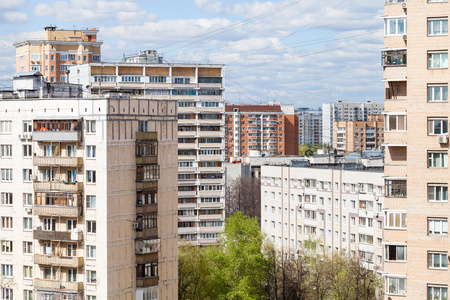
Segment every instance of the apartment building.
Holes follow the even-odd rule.
[[[97,34],[99,30],[95,28],[82,30],[58,30],[56,26],[48,26],[44,28],[45,32],[45,36],[43,40],[39,39],[31,39],[22,41],[14,44],[16,48],[16,72],[27,72],[38,71],[42,73],[46,82],[67,82],[67,73],[69,65],[80,64],[84,64],[91,62],[100,61],[101,49],[102,42],[97,41]]]
[[[305,145],[309,144],[312,145],[318,145],[322,143],[322,109],[297,108],[299,119],[299,145]]]
[[[110,91],[127,92],[144,97],[146,99],[171,100],[178,101],[178,197],[179,209],[178,216],[179,238],[198,244],[208,244],[217,242],[218,234],[223,230],[224,214],[224,168],[223,164],[225,160],[224,125],[224,65],[177,64],[161,63],[141,63],[145,61],[155,61],[155,52],[144,51],[138,57],[128,58],[122,63],[92,63],[70,67],[71,75],[69,82],[78,83],[87,88],[84,92],[88,95],[95,95]],[[145,55],[152,56],[147,59]]]
[[[334,122],[341,121],[368,121],[368,116],[381,114],[383,111],[383,104],[373,101],[368,101],[365,103],[352,103],[348,101],[344,100],[340,100],[335,103],[328,103],[322,105],[323,127],[323,142],[330,145],[334,145],[334,138],[333,133]]]
[[[448,123],[449,112],[448,105],[448,54],[449,44],[448,27],[449,5],[447,0],[407,1],[392,1],[385,1],[384,11],[385,37],[382,52],[382,60],[386,93],[385,107],[386,113],[386,130],[385,134],[386,154],[385,174],[386,178],[386,189],[392,191],[386,199],[386,214],[399,216],[406,221],[388,227],[385,231],[384,243],[404,252],[404,257],[386,263],[386,297],[393,299],[447,299],[450,279],[448,268],[448,254],[450,247],[448,236],[448,220],[450,213],[448,205]]]
[[[366,150],[380,150],[382,145],[384,142],[384,115],[372,115],[367,117],[367,121],[339,121],[334,123],[334,135],[335,137],[333,147],[340,153],[345,153]]]
[[[96,98],[78,98],[79,91],[71,85],[64,97],[54,96],[63,94],[62,84],[52,84],[49,94],[39,95],[46,83],[30,78],[28,89],[2,94],[0,117],[1,219],[1,252],[0,259],[2,279],[1,294],[3,299],[67,299],[71,300],[120,299],[177,299],[177,183],[173,180],[177,174],[177,102],[170,100],[154,100],[123,96],[106,95]]]
[[[285,109],[283,105],[275,104],[265,105],[236,105],[230,104],[225,107],[226,116],[225,123],[226,140],[225,138],[226,159],[228,160],[233,157],[252,156],[261,156],[298,155],[299,151],[298,146],[298,115],[296,115],[294,109],[289,106]]]
[[[362,169],[362,165],[350,164],[341,164],[309,166],[308,162],[301,161],[297,162],[293,161],[290,166],[261,166],[261,225],[268,238],[280,249],[285,252],[296,252],[305,248],[305,241],[317,241],[318,252],[345,251],[352,255],[359,255],[368,268],[382,272],[385,263],[384,259],[383,230],[386,225],[383,211],[384,195],[384,184],[382,168],[372,168]]]

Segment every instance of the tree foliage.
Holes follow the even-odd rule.
[[[226,215],[227,217],[232,215],[239,211],[243,214],[247,216],[257,218],[258,222],[260,226],[261,199],[261,190],[260,179],[251,177],[241,177],[241,176],[235,179],[227,180],[226,187]]]

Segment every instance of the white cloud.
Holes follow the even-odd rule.
[[[1,12],[0,15],[0,23],[7,24],[22,24],[28,22],[28,16],[24,13],[12,11],[7,11],[5,12]]]
[[[27,4],[27,0],[1,0],[0,3],[0,9],[3,10],[11,10],[22,7]]]

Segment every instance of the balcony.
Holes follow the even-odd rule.
[[[158,228],[143,228],[145,229],[137,230],[136,233],[136,238],[144,238],[157,237],[158,235]]]
[[[141,288],[153,286],[157,286],[158,285],[159,277],[157,276],[153,276],[155,277],[141,278],[136,278],[136,287],[141,287]]]
[[[221,167],[199,167],[199,171],[200,173],[207,172],[219,172],[219,173],[223,172],[223,168]]]
[[[77,167],[82,166],[83,162],[83,158],[81,157],[52,157],[34,156],[33,159],[33,163],[35,166],[42,167]]]
[[[153,164],[157,164],[158,158],[157,156],[137,156],[136,159],[136,164],[138,165]]]
[[[406,49],[404,50],[390,50],[382,51],[382,66],[385,67],[405,67],[407,64],[407,51]]]
[[[51,280],[39,279],[35,278],[33,282],[35,288],[38,289],[59,290],[72,291],[76,292],[84,290],[83,289],[83,282],[72,282],[56,280]]]
[[[136,181],[136,189],[139,190],[157,189],[158,187],[158,181],[156,180],[152,180],[154,181]]]
[[[151,204],[147,205],[136,205],[136,214],[147,214],[153,212],[157,212],[158,210],[158,204]]]
[[[47,205],[35,205],[34,208],[34,214],[36,215],[47,216],[55,216],[55,215],[63,217],[73,217],[75,218],[81,215],[81,212],[82,208],[77,206],[69,206]]]
[[[81,141],[81,132],[77,131],[34,131],[32,137],[33,141],[42,142],[57,142],[55,141],[64,142],[74,142]]]
[[[44,240],[65,241],[81,241],[83,237],[82,232],[80,231],[76,232],[58,231],[46,231],[41,229],[43,228],[39,227],[35,227],[33,231],[33,239],[38,240]]]
[[[35,181],[33,184],[34,191],[58,191],[71,193],[75,193],[79,192],[83,190],[83,183],[81,182],[77,182],[73,183],[57,181]]]
[[[34,257],[34,263],[38,264],[47,265],[61,266],[63,267],[78,268],[83,266],[83,257],[66,257],[50,255],[43,255],[35,254]]]
[[[158,253],[156,252],[154,253],[146,253],[144,254],[136,253],[136,263],[139,264],[144,264],[148,262],[158,260]]]

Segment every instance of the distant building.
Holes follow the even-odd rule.
[[[32,39],[19,42],[14,44],[16,48],[16,72],[25,72],[38,71],[42,73],[46,82],[68,82],[67,73],[69,65],[80,64],[85,64],[91,62],[100,62],[101,48],[102,42],[97,41],[97,34],[99,30],[95,28],[82,30],[57,30],[55,26],[48,26],[44,28],[45,32],[45,36],[43,40]]]
[[[330,145],[333,145],[334,139],[333,134],[333,130],[334,122],[341,121],[368,121],[368,116],[381,114],[383,111],[383,104],[377,103],[379,102],[368,101],[365,103],[352,103],[345,101],[339,101],[336,103],[328,103],[322,105],[323,122],[322,126],[323,130],[323,136],[322,134],[323,143]]]
[[[297,112],[299,117],[299,144],[302,145],[310,144],[313,145],[319,145],[322,141],[322,109],[297,108]]]
[[[268,105],[226,105],[225,110],[226,117],[225,122],[226,133],[225,137],[226,143],[226,159],[229,160],[233,157],[250,156],[259,156],[298,155],[298,115],[296,115],[293,106],[286,106],[276,103],[272,103]]]
[[[261,227],[263,231],[276,247],[286,253],[295,253],[309,247],[305,242],[309,240],[317,241],[317,251],[321,253],[339,251],[344,251],[353,256],[359,256],[368,268],[382,272],[384,264],[383,253],[384,199],[384,189],[383,168],[371,168],[363,170],[361,165],[334,165],[316,166],[261,166]]]
[[[334,136],[337,136],[334,140],[333,147],[340,153],[346,153],[364,150],[380,150],[382,145],[384,142],[384,115],[372,115],[367,117],[367,121],[339,121],[334,123]]]

